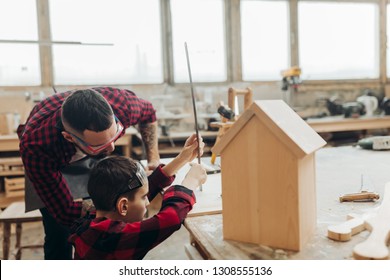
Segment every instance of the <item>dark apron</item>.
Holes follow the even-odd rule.
[[[98,159],[91,158],[87,156],[80,160],[73,162],[64,168],[60,170],[67,183],[74,200],[75,199],[90,197],[87,190],[87,185],[89,177],[90,172],[93,167],[96,163]],[[25,198],[26,212],[38,209],[46,207],[37,194],[31,182],[27,176],[25,176]]]

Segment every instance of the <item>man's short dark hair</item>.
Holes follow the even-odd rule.
[[[106,158],[97,163],[95,167],[91,171],[88,183],[88,192],[97,210],[110,211],[114,209],[116,202],[120,195],[126,193],[128,198],[132,201],[137,189],[130,191],[128,186],[129,180],[135,177],[138,169],[138,165],[137,161],[121,156],[114,155]]]
[[[64,122],[76,131],[82,134],[86,129],[97,132],[107,130],[112,125],[113,115],[113,111],[111,107],[101,94],[94,90],[90,89],[86,89],[84,90],[78,90],[70,94],[66,99],[62,106],[62,121]]]

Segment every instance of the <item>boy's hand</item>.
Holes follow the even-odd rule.
[[[192,134],[186,141],[182,150],[179,155],[179,157],[183,160],[187,162],[190,162],[196,158],[198,154],[198,143],[197,139],[196,134]],[[203,154],[203,149],[205,145],[201,136],[199,134],[199,146],[200,156],[204,155]]]
[[[194,191],[197,187],[206,182],[207,176],[206,170],[199,164],[195,163],[193,163],[190,169],[187,173],[185,177],[182,182],[182,185]]]
[[[148,161],[147,166],[145,169],[146,172],[148,176],[160,165],[160,161],[159,160],[155,160],[153,161]]]

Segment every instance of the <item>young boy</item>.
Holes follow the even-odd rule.
[[[69,240],[75,248],[75,259],[142,259],[147,252],[170,236],[174,231],[178,230],[195,202],[193,190],[206,181],[206,172],[200,165],[194,164],[188,172],[181,185],[175,185],[167,188],[163,194],[162,207],[156,216],[143,220],[150,199],[151,200],[173,182],[175,173],[188,162],[192,161],[197,155],[197,147],[196,134],[188,138],[184,147],[180,154],[167,165],[160,165],[148,178],[142,166],[136,161],[120,156],[110,156],[100,161],[92,170],[88,184],[88,191],[96,208],[96,217],[89,217],[78,220],[73,227]],[[204,145],[202,141],[199,146],[202,154]]]

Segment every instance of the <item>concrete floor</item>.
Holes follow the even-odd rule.
[[[183,225],[180,230],[176,232],[165,241],[156,247],[147,254],[144,259],[153,260],[187,260],[188,258],[184,250],[184,245],[189,243],[189,234]],[[42,244],[44,239],[43,226],[41,222],[35,222],[23,224],[22,237],[21,245]],[[43,248],[37,249],[26,249],[22,251],[22,260],[44,260]],[[11,238],[10,259],[14,259],[13,252],[15,244],[15,229],[13,226]],[[0,237],[1,242],[0,251],[0,258],[3,259],[2,244],[3,234],[1,226]]]

